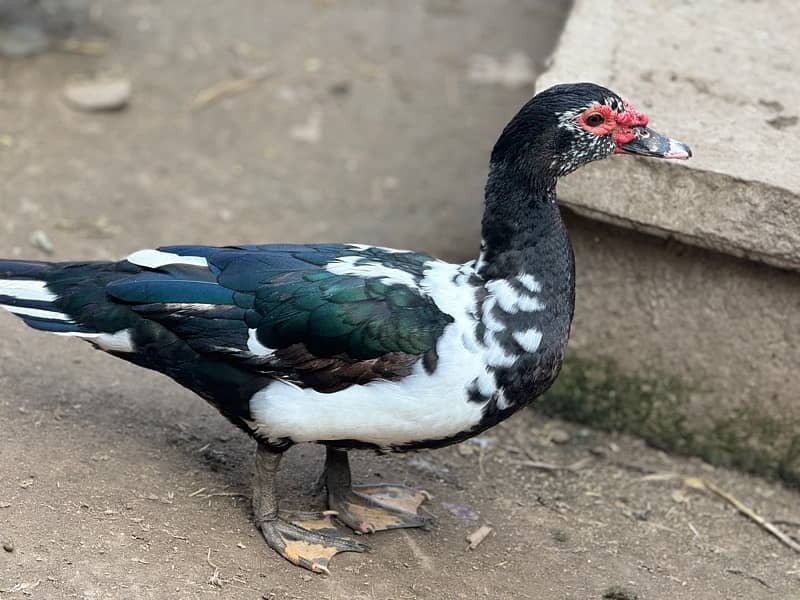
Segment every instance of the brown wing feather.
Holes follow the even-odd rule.
[[[343,355],[337,355],[330,357],[321,357],[313,355],[304,344],[298,343],[276,351],[272,356],[269,367],[269,372],[303,387],[307,387],[323,393],[330,393],[344,389],[352,385],[363,384],[376,380],[396,381],[410,374],[415,363],[421,359],[420,355],[397,352],[387,353],[377,358],[365,360],[356,360]]]

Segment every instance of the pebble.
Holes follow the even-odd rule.
[[[346,81],[339,81],[329,86],[328,90],[331,95],[338,96],[345,96],[351,93],[351,86],[350,82]]]
[[[470,445],[461,444],[457,446],[458,453],[462,456],[471,456],[475,454],[475,447]]]
[[[601,446],[598,445],[590,449],[589,452],[595,456],[600,457],[606,457],[608,453],[605,447]]]
[[[12,543],[10,542],[4,542],[3,544],[3,548],[5,551],[10,553],[14,551],[14,547]]]
[[[30,242],[33,246],[48,254],[52,254],[54,250],[53,244],[52,243],[45,232],[41,230],[35,230],[31,235]]]
[[[90,112],[119,110],[123,108],[129,103],[132,91],[132,86],[130,81],[126,79],[110,79],[102,79],[74,82],[66,85],[63,91],[64,98],[69,105],[79,110]]]
[[[322,137],[322,113],[318,109],[311,112],[305,123],[296,125],[291,128],[289,133],[292,138],[299,141],[314,144],[319,143]]]
[[[552,443],[559,444],[565,444],[569,442],[571,437],[569,433],[563,430],[555,429],[551,431],[549,438]]]

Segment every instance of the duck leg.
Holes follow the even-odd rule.
[[[255,473],[253,485],[253,506],[255,521],[269,546],[285,558],[294,564],[318,573],[329,573],[328,568],[329,561],[339,552],[362,552],[368,549],[367,545],[339,535],[331,520],[332,512],[279,512],[275,484],[281,455],[259,444],[255,460]]]
[[[328,492],[328,504],[330,509],[335,512],[338,519],[358,533],[367,533],[398,528],[427,527],[432,521],[432,517],[418,514],[419,506],[432,497],[427,492],[401,485],[386,484],[368,485],[352,485],[351,474],[347,452],[329,447],[326,454],[325,481]]]

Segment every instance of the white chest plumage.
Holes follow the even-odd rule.
[[[435,261],[426,266],[425,276],[415,286],[432,297],[439,309],[455,318],[437,342],[438,364],[431,374],[426,371],[421,361],[416,364],[411,374],[399,381],[375,381],[362,385],[354,385],[334,393],[323,393],[289,384],[275,383],[256,393],[251,400],[250,407],[257,435],[272,439],[287,438],[295,442],[353,440],[382,447],[400,446],[425,440],[446,439],[474,428],[482,419],[486,405],[494,393],[502,403],[502,393],[498,390],[491,367],[513,364],[518,355],[503,348],[493,335],[500,331],[499,323],[481,343],[476,339],[477,309],[474,283],[469,283],[473,267]],[[484,313],[489,319],[492,306],[499,305],[504,310],[542,310],[542,305],[534,302],[529,294],[517,295],[509,285],[499,285],[496,290],[487,285],[489,306],[484,302]],[[398,280],[397,270],[377,265],[360,265],[357,274]],[[527,331],[515,336],[523,352],[535,351],[542,336],[537,331]],[[519,280],[532,293],[537,285],[531,276]],[[477,402],[469,390],[477,386],[485,400]],[[343,263],[333,268],[343,274],[349,265]]]

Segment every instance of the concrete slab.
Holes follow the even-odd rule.
[[[791,0],[764,3],[727,0],[670,2],[645,1],[577,0],[549,69],[536,83],[539,90],[557,82],[588,80],[601,83],[629,98],[639,109],[649,113],[654,128],[691,145],[695,157],[680,165],[622,158],[586,168],[565,180],[560,188],[561,201],[583,215],[790,269],[800,269],[800,137],[800,73],[794,57],[800,56],[800,4]],[[608,186],[609,177],[619,181]]]

